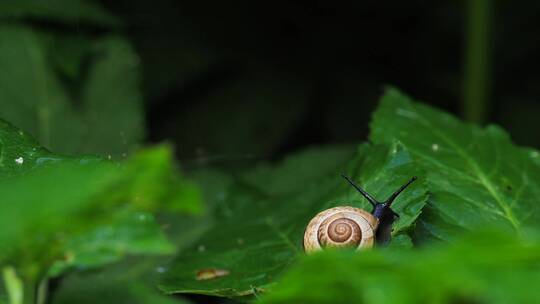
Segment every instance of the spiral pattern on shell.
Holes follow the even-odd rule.
[[[336,247],[340,248],[344,247],[355,248],[368,248],[373,246],[375,230],[378,224],[378,220],[371,214],[361,209],[347,206],[331,208],[321,212],[314,217],[307,226],[304,237],[304,250],[308,253],[330,247]]]

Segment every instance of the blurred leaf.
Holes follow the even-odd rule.
[[[174,247],[167,239],[152,214],[141,212],[132,213],[125,214],[120,214],[113,219],[112,223],[101,225],[84,234],[75,236],[67,241],[65,247],[66,257],[66,261],[57,261],[49,273],[52,277],[65,271],[69,266],[75,266],[80,269],[93,268],[113,262],[129,254],[169,254],[174,252]]]
[[[88,0],[49,0],[45,1],[37,0],[3,0],[0,3],[0,19],[15,19],[28,18],[48,20],[48,21],[63,22],[75,25],[81,24],[86,24],[104,26],[108,27],[113,26],[117,26],[121,24],[120,20],[113,16],[94,1]]]
[[[127,198],[140,209],[147,210],[153,210],[157,208],[164,210],[194,214],[202,212],[202,207],[200,203],[201,195],[197,186],[193,183],[183,178],[178,174],[178,170],[174,165],[174,159],[172,149],[169,145],[161,145],[139,151],[124,162],[125,165],[118,178],[115,190],[108,194],[108,198],[111,199],[118,195],[115,199],[120,200]]]
[[[98,303],[153,304],[174,304],[189,303],[188,301],[181,299],[163,295],[157,290],[138,282],[111,282],[102,278],[98,277],[91,280],[80,280],[77,282],[70,283],[66,290],[61,290],[55,298],[52,304],[73,303]]]
[[[127,42],[118,37],[107,37],[88,42],[89,63],[87,72],[77,84],[70,86],[69,95],[66,83],[61,82],[50,59],[55,51],[53,47],[48,47],[46,35],[39,35],[28,28],[20,26],[1,26],[0,31],[0,67],[3,72],[0,76],[0,111],[3,117],[36,137],[42,145],[59,153],[79,154],[84,153],[98,153],[104,156],[122,157],[133,150],[143,137],[144,127],[142,109],[142,99],[139,89],[138,57]]]
[[[82,89],[80,104],[84,109],[82,114],[86,123],[83,147],[80,152],[86,153],[90,152],[103,154],[120,155],[127,152],[143,139],[144,131],[144,121],[142,105],[142,95],[140,91],[139,58],[127,41],[117,37],[108,37],[95,41],[93,48],[96,57],[84,81],[85,85]]]
[[[299,255],[303,255],[302,242],[305,227],[311,218],[319,211],[338,205],[347,205],[368,208],[369,204],[338,176],[346,168],[369,191],[376,197],[385,198],[413,175],[420,175],[408,154],[399,144],[388,146],[362,146],[360,153],[354,154],[348,149],[329,148],[304,152],[286,159],[274,167],[263,165],[241,178],[222,194],[213,226],[192,246],[180,252],[164,276],[159,288],[168,293],[196,293],[223,296],[238,296],[252,294],[255,290],[264,289],[273,284]],[[423,183],[419,182],[406,191],[395,203],[395,209],[402,217],[395,225],[395,232],[399,233],[409,228],[424,204],[427,196]],[[207,270],[223,270],[226,275],[211,280],[196,280],[196,273]],[[269,177],[274,177],[271,183],[263,182]],[[320,160],[325,161],[319,167]],[[308,170],[305,166],[313,168]]]
[[[393,237],[390,244],[387,247],[390,249],[412,249],[414,245],[413,244],[410,236],[406,234],[398,234]]]
[[[464,238],[455,244],[417,250],[402,250],[392,249],[364,251],[359,253],[348,251],[326,251],[319,254],[307,256],[298,263],[269,294],[262,297],[260,303],[441,303],[535,303],[538,298],[538,290],[530,287],[540,282],[540,244],[524,242],[509,234],[490,232],[481,232]]]
[[[306,150],[299,154],[295,154],[288,156],[284,162],[279,166],[269,163],[261,163],[254,168],[243,175],[242,180],[243,182],[259,189],[268,195],[286,194],[295,191],[301,190],[303,185],[313,183],[322,178],[336,172],[336,163],[344,163],[351,159],[353,147],[349,146],[332,146],[330,147]]]
[[[133,271],[133,265],[123,263],[101,271],[86,273],[78,273],[70,275],[63,279],[57,291],[54,295],[52,304],[71,303],[116,303],[143,304],[147,303],[168,304],[190,303],[188,301],[178,298],[163,295],[156,289],[140,278],[148,274],[145,272]],[[136,268],[140,267],[140,263],[136,263]]]
[[[78,212],[83,211],[92,203],[90,199],[103,190],[102,186],[111,183],[113,176],[114,169],[112,164],[103,162],[82,165],[75,161],[65,161],[38,168],[22,176],[3,179],[0,183],[0,191],[2,199],[0,207],[0,221],[3,227],[0,231],[0,258],[5,257],[4,254],[13,250],[20,246],[37,246],[42,245],[39,240],[48,237],[62,226],[69,227],[72,223],[72,229],[81,224],[73,221],[72,217]],[[33,233],[38,233],[33,237],[29,237]]]
[[[120,258],[126,254],[146,254],[169,253],[173,250],[151,215],[141,211],[170,210],[194,213],[200,211],[198,189],[175,174],[170,148],[163,146],[142,151],[123,164],[119,164],[95,158],[78,159],[72,158],[59,158],[40,147],[26,135],[4,121],[0,126],[0,142],[9,144],[0,147],[2,156],[20,152],[30,156],[28,160],[15,165],[27,165],[31,170],[22,173],[16,166],[4,166],[2,173],[4,177],[0,182],[0,193],[2,200],[0,207],[0,256],[1,265],[13,265],[25,280],[34,280],[45,275],[56,261],[64,264],[58,264],[54,274],[69,266],[94,267]],[[50,156],[56,162],[45,162],[28,154],[34,150]]]
[[[4,290],[2,285],[2,287],[0,287],[0,303],[3,304],[8,303],[8,299],[7,295]]]
[[[233,177],[218,170],[207,168],[196,170],[190,173],[189,178],[195,182],[200,190],[205,212],[199,216],[195,217],[191,217],[179,214],[161,213],[159,218],[164,227],[166,227],[165,231],[169,239],[176,245],[177,249],[182,249],[190,245],[200,237],[207,229],[211,228],[216,217],[220,212],[223,200],[228,189],[233,182]]]
[[[525,152],[529,154],[530,159],[534,162],[539,166],[540,166],[540,152],[538,150],[532,149],[527,149],[526,147]]]
[[[160,256],[151,257],[132,256],[99,269],[95,269],[84,271],[71,272],[62,277],[53,296],[52,303],[155,303],[188,303],[182,299],[165,296],[155,288],[155,284],[157,275],[166,269],[163,265],[164,259]]]
[[[421,217],[421,227],[434,237],[444,240],[450,239],[463,230],[473,230],[486,225],[499,224],[515,232],[519,235],[528,227],[539,228],[540,218],[540,209],[537,198],[540,193],[540,169],[530,156],[531,152],[514,145],[504,131],[494,125],[484,128],[464,123],[448,114],[425,105],[415,102],[395,89],[389,89],[374,116],[371,125],[371,140],[377,143],[388,143],[398,139],[410,151],[419,164],[427,173],[431,197],[425,215]]]
[[[180,116],[167,123],[177,134],[177,141],[182,143],[178,150],[181,155],[191,156],[197,152],[203,156],[208,156],[209,160],[222,156],[226,158],[245,157],[259,157],[279,148],[289,135],[294,126],[299,122],[306,107],[306,91],[302,86],[296,85],[294,80],[286,79],[271,82],[269,77],[254,76],[249,73],[231,83],[226,83],[221,87],[211,92],[209,96],[196,103]]]

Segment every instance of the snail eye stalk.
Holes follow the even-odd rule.
[[[394,201],[410,184],[414,182],[418,178],[414,175],[408,182],[403,185],[389,197],[386,201],[382,202],[379,202],[363,189],[355,183],[347,176],[343,174],[340,175],[347,180],[351,185],[369,201],[371,205],[375,208],[379,205],[383,205],[387,208],[389,208]]]
[[[375,199],[368,193],[363,189],[360,187],[355,183],[347,176],[343,174],[340,175],[347,180],[353,187],[367,199],[374,208],[377,207],[375,206],[381,203],[379,202]]]
[[[417,176],[413,176],[407,183],[402,186],[389,197],[384,203],[388,207],[390,207],[394,200],[412,183],[416,180],[417,180]]]

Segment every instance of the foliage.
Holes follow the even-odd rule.
[[[118,158],[124,157],[135,149],[144,136],[144,129],[141,93],[139,87],[139,59],[130,44],[123,38],[110,34],[102,35],[97,37],[42,31],[20,24],[0,20],[0,66],[3,72],[0,76],[0,109],[2,117],[34,136],[45,147],[59,153],[79,154],[89,153]],[[3,2],[0,7],[18,8],[31,15],[39,11],[40,1],[26,1],[27,7]],[[59,13],[52,4],[47,12],[55,16]],[[69,19],[70,10],[64,7],[65,17]],[[75,8],[79,4],[73,3]]]
[[[263,164],[238,176],[226,191],[219,189],[221,208],[216,208],[214,225],[191,247],[181,251],[165,274],[160,287],[167,292],[187,292],[226,296],[237,296],[270,292],[264,301],[305,303],[371,302],[394,303],[389,299],[399,299],[403,302],[447,302],[456,298],[490,300],[494,297],[501,300],[509,298],[511,288],[502,286],[501,294],[490,296],[488,288],[493,280],[507,276],[514,262],[536,267],[535,249],[530,249],[518,241],[497,247],[502,240],[536,233],[537,213],[534,202],[540,170],[536,162],[536,151],[515,146],[501,129],[493,126],[484,129],[464,123],[445,113],[415,102],[395,89],[388,89],[371,123],[373,145],[365,144],[353,155],[339,157],[335,149],[311,150],[289,157],[278,165]],[[403,251],[411,245],[403,231],[409,231],[424,206],[426,189],[421,183],[406,192],[395,207],[402,216],[394,226],[395,242],[380,254],[366,254],[356,258],[350,254],[330,253],[319,258],[302,258],[301,240],[306,223],[318,211],[332,206],[350,204],[366,208],[366,203],[337,178],[339,171],[347,171],[377,197],[383,197],[412,175],[424,176],[429,192],[429,202],[419,218],[419,225],[412,235],[416,243],[429,244],[435,240],[448,241],[459,238],[467,232],[492,227],[502,230],[502,234],[476,236],[455,246],[441,245],[436,249]],[[436,273],[449,272],[453,275],[428,294],[415,283],[433,281],[425,272],[437,268]],[[225,269],[228,275],[206,281],[196,280],[195,274],[202,269]],[[393,274],[388,265],[399,258],[406,262],[403,267],[418,279],[406,284],[405,270]],[[472,268],[470,276],[461,273],[459,256],[469,250],[475,253],[462,269]],[[515,281],[510,282],[512,287],[534,278],[524,265]],[[284,280],[273,293],[274,284],[298,259],[303,260]],[[458,284],[461,277],[481,285],[473,290],[461,290]],[[515,250],[516,256],[490,255],[503,250]],[[492,269],[496,276],[484,274],[479,267],[490,267],[505,264]],[[364,275],[372,279],[365,290],[360,287],[364,282]],[[393,279],[392,286],[381,288],[382,282]],[[350,280],[343,289],[337,288],[343,280]],[[533,293],[521,293],[525,300],[531,298]],[[489,259],[489,265],[476,265],[485,259]],[[377,271],[386,274],[377,277]],[[523,254],[531,259],[522,260]],[[371,264],[374,258],[379,263]]]
[[[81,272],[69,274],[62,282],[57,294],[55,294],[52,303],[56,304],[67,303],[154,303],[160,304],[189,303],[179,298],[175,299],[172,297],[164,295],[154,288],[155,281],[155,277],[163,268],[156,259],[142,258],[129,258],[121,262],[113,264],[106,268],[98,271],[88,272]]]
[[[220,208],[216,210],[214,225],[189,248],[181,251],[166,273],[159,287],[166,292],[190,292],[226,296],[237,296],[249,294],[265,289],[276,281],[298,257],[303,255],[302,242],[305,227],[313,215],[322,210],[339,205],[349,205],[370,210],[369,204],[338,175],[344,171],[358,180],[376,197],[385,198],[413,175],[423,176],[417,170],[408,153],[400,144],[389,146],[377,146],[363,145],[357,153],[349,147],[331,147],[303,152],[288,158],[276,166],[262,165],[238,177],[236,182],[221,194]],[[422,208],[427,198],[425,186],[420,181],[395,202],[395,210],[402,216],[395,226],[394,233],[401,233],[409,229]],[[206,269],[226,269],[230,274],[215,280],[196,280],[196,273]]]
[[[172,166],[170,148],[163,146],[139,152],[122,164],[96,158],[74,158],[57,156],[38,146],[24,134],[7,123],[2,121],[2,143],[0,147],[3,157],[0,162],[2,200],[0,218],[3,228],[0,232],[0,260],[5,271],[15,270],[17,276],[26,284],[25,288],[32,290],[34,284],[50,276],[55,276],[72,267],[84,268],[100,266],[119,259],[127,254],[161,254],[170,253],[174,250],[149,212],[160,210],[178,211],[194,213],[200,211],[198,194],[193,185],[178,177]]]
[[[540,210],[537,202],[540,186],[540,173],[533,158],[537,152],[524,149],[513,144],[506,133],[498,126],[489,126],[485,128],[463,123],[450,115],[421,104],[412,102],[410,98],[393,89],[389,89],[375,113],[371,126],[371,140],[378,143],[391,142],[397,139],[407,148],[426,172],[430,195],[430,203],[420,221],[422,228],[421,232],[441,240],[448,240],[456,236],[463,230],[472,230],[489,225],[501,225],[520,235],[530,228],[538,229],[540,218]]]
[[[468,125],[449,114],[415,101],[395,88],[387,89],[371,119],[369,141],[362,143],[357,131],[366,129],[369,112],[359,105],[343,108],[346,98],[362,96],[366,80],[357,81],[352,73],[337,76],[330,61],[318,73],[309,61],[294,63],[300,72],[288,73],[251,57],[252,64],[231,73],[227,60],[186,39],[191,33],[184,29],[173,44],[164,34],[162,45],[152,45],[154,59],[162,67],[146,66],[149,96],[165,95],[172,83],[181,82],[182,96],[200,101],[177,111],[162,110],[165,118],[158,126],[165,126],[179,139],[177,155],[185,156],[197,149],[196,165],[187,178],[180,174],[169,144],[140,149],[145,133],[140,61],[149,56],[127,40],[125,23],[92,0],[5,0],[0,3],[0,274],[0,303],[188,303],[175,293],[228,297],[208,302],[315,303],[482,303],[535,302],[539,296],[533,286],[540,282],[540,211],[536,200],[540,193],[540,152],[515,145],[501,127]],[[345,172],[377,198],[384,199],[412,176],[420,177],[393,205],[400,218],[395,224],[390,245],[359,252],[329,250],[308,257],[303,253],[302,240],[305,226],[318,211],[343,204],[370,210],[370,205],[338,175]],[[330,133],[348,132],[355,135],[353,144],[317,146],[291,154],[278,161],[262,161],[252,166],[212,167],[213,160],[231,157],[253,159],[297,147],[290,140],[310,132],[313,124]],[[347,78],[335,91],[354,91],[341,97],[318,86],[334,77]],[[213,87],[201,96],[191,96],[189,85],[199,86],[201,79]],[[318,110],[311,109],[312,94],[321,103],[338,102],[339,111],[327,105]],[[249,42],[263,49],[272,38],[266,35]],[[303,115],[317,117],[312,124],[302,125]],[[155,109],[151,99],[145,104],[151,112]],[[217,65],[217,75],[206,75]]]
[[[538,291],[531,287],[531,283],[540,281],[540,243],[521,240],[510,234],[491,231],[489,232],[477,232],[461,238],[453,244],[447,244],[414,250],[386,249],[366,251],[360,253],[345,251],[328,251],[301,259],[269,294],[262,297],[260,303],[532,303],[538,300]]]

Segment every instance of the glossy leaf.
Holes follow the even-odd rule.
[[[531,227],[540,228],[540,206],[537,199],[540,192],[540,169],[532,158],[539,152],[523,149],[513,144],[507,134],[497,126],[480,127],[462,122],[448,114],[412,100],[395,89],[389,89],[374,115],[371,125],[371,140],[378,143],[388,143],[398,139],[411,153],[417,161],[418,165],[427,172],[431,198],[425,213],[421,218],[422,230],[439,239],[447,240],[464,230],[473,230],[486,225],[498,224],[519,234]]]
[[[166,272],[159,286],[167,293],[196,293],[223,296],[239,296],[255,293],[271,286],[298,257],[303,255],[302,242],[305,227],[311,218],[319,211],[338,205],[350,205],[371,210],[368,203],[361,197],[338,175],[345,170],[377,198],[384,199],[413,175],[422,176],[406,151],[398,143],[388,146],[362,146],[358,154],[333,148],[307,151],[291,157],[274,167],[262,166],[242,177],[222,194],[221,201],[217,207],[214,224],[193,246],[181,251]],[[395,202],[395,210],[402,216],[395,226],[395,232],[399,233],[409,228],[420,212],[427,198],[426,189],[422,182],[417,182]],[[201,280],[197,274],[205,271],[225,274],[212,279]],[[273,176],[270,183],[262,182]],[[311,170],[304,167],[311,166]]]
[[[512,235],[496,232],[481,232],[460,239],[456,244],[413,250],[404,250],[392,249],[366,251],[359,253],[347,251],[329,251],[305,257],[266,295],[262,295],[259,303],[399,303],[530,303],[537,302],[538,290],[530,287],[540,282],[540,245],[536,242],[525,242],[516,238]]]
[[[66,83],[59,78],[52,61],[56,43],[48,36],[23,26],[0,26],[0,66],[3,72],[0,76],[0,110],[2,117],[37,138],[41,145],[58,153],[78,154],[91,153],[120,158],[133,150],[143,137],[142,97],[139,88],[138,57],[128,43],[120,38],[108,36],[94,40],[87,40],[76,45],[86,45],[85,52],[76,60],[89,62],[87,70],[73,83]]]

